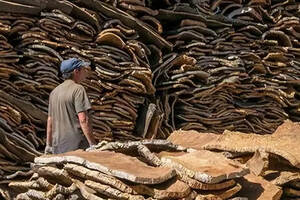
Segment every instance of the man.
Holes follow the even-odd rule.
[[[89,112],[91,105],[86,92],[83,86],[78,84],[86,78],[90,70],[89,63],[84,62],[76,58],[71,58],[61,62],[60,70],[65,81],[54,89],[51,93],[49,99],[49,103],[47,127],[47,141],[45,151],[46,154],[51,153],[57,154],[75,150],[80,148],[84,149],[88,147],[93,148],[96,143],[92,133],[91,116],[90,118]]]

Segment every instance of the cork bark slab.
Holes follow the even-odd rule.
[[[148,195],[156,199],[175,199],[187,197],[190,194],[191,190],[189,186],[185,183],[179,180],[175,179],[172,179],[157,185],[150,186],[144,185],[136,185],[131,187],[138,193],[144,195]]]
[[[140,195],[133,195],[126,193],[124,193],[118,190],[107,185],[106,185],[96,182],[89,180],[84,181],[85,185],[91,188],[99,193],[111,198],[115,199],[124,200],[130,199],[131,200],[144,200],[144,197]]]
[[[48,200],[48,198],[46,198],[46,193],[41,191],[31,189],[30,188],[27,192],[18,194],[15,199],[27,199],[25,200],[29,199],[32,200],[30,199],[39,200]]]
[[[77,188],[76,184],[73,183],[71,186],[67,187],[65,187],[61,185],[55,184],[55,186],[46,193],[46,197],[49,199],[56,199],[54,198],[58,195],[67,195],[65,196],[73,194],[78,188]]]
[[[282,172],[276,172],[275,174],[277,175],[272,181],[273,184],[280,186],[282,186],[288,183],[293,182],[300,181],[300,172],[284,171],[280,171]]]
[[[12,190],[5,184],[0,184],[0,197],[6,200],[9,199],[13,199],[12,197],[13,195],[11,194]]]
[[[284,191],[285,195],[292,197],[300,197],[300,190],[295,189],[291,188],[285,188]]]
[[[205,183],[219,183],[225,180],[243,176],[249,172],[249,170],[245,168],[241,165],[233,161],[228,159],[224,156],[217,153],[204,150],[199,150],[201,151],[197,151],[179,156],[163,156],[161,159],[164,165],[173,167],[181,173],[181,174]]]
[[[64,167],[65,170],[67,170],[67,172],[71,174],[79,177],[84,179],[99,182],[108,185],[109,185],[125,193],[134,193],[134,192],[131,187],[127,185],[118,179],[112,176],[109,176],[105,174],[98,171],[88,169],[82,166],[73,164],[66,164]]]
[[[96,191],[86,186],[85,184],[78,180],[73,179],[73,181],[75,184],[79,189],[81,193],[81,194],[85,199],[90,200],[104,200],[104,199],[95,195],[96,193]]]
[[[11,189],[18,190],[18,192],[22,191],[27,191],[29,189],[45,190],[49,190],[52,189],[53,185],[51,184],[45,179],[41,177],[40,176],[37,180],[25,181],[11,181],[8,185]]]
[[[290,185],[290,186],[298,190],[300,190],[300,180],[296,181],[294,181],[288,184]]]
[[[236,184],[234,187],[224,190],[218,191],[200,192],[196,198],[196,200],[222,200],[227,199],[233,196],[239,192],[241,190],[242,186],[240,184]]]
[[[233,187],[236,183],[233,179],[224,181],[224,182],[214,184],[210,184],[204,183],[188,177],[187,176],[183,176],[179,178],[181,179],[180,180],[188,184],[191,188],[195,189],[204,190],[220,190],[228,188]]]
[[[192,191],[187,197],[181,198],[178,200],[194,200],[197,196],[198,195],[196,191]]]
[[[299,121],[298,123],[290,121],[291,120],[286,120],[283,124],[276,129],[276,131],[272,134],[273,136],[290,135],[294,135],[296,136],[300,134],[300,125]]]
[[[268,169],[269,165],[269,154],[265,152],[257,150],[254,154],[252,158],[246,163],[247,167],[250,169],[251,173],[257,176],[261,175]]]
[[[171,178],[176,174],[175,170],[171,169],[167,167],[151,167],[140,161],[136,158],[132,157],[119,153],[105,151],[93,152],[86,152],[81,150],[77,150],[63,154],[54,155],[35,158],[35,163],[39,164],[62,163],[73,163],[82,165],[90,169],[93,169],[109,175],[128,180],[136,183],[149,184],[156,184],[161,183]]]
[[[37,172],[39,175],[40,176],[45,178],[51,182],[52,183],[58,183],[65,186],[70,186],[72,183],[72,181],[68,174],[66,170],[63,169],[61,170],[57,168],[48,166],[46,166],[38,168]]]
[[[219,137],[219,135],[211,133],[207,133],[203,134],[196,131],[175,131],[168,137],[167,141],[168,140],[174,144],[182,146],[188,148],[199,150],[203,149],[203,146]]]
[[[236,132],[225,131],[223,135],[222,135],[217,139],[206,144],[204,148],[210,150],[217,150],[237,152],[255,152],[256,150],[260,150],[280,156],[284,158],[289,161],[291,165],[300,168],[300,134],[294,135],[295,134],[275,135],[265,135],[247,134]]]
[[[272,200],[279,200],[282,194],[282,192],[281,188],[267,181],[261,177],[256,176],[251,174],[247,175],[238,182],[242,185],[242,189],[239,193],[239,196],[244,196],[248,197],[249,200],[267,200],[265,199]]]

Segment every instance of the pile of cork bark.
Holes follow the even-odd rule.
[[[0,171],[1,181],[5,183],[17,177],[29,177],[32,173],[30,165],[44,148],[49,94],[62,80],[59,71],[60,61],[74,56],[92,63],[93,72],[83,84],[88,92],[94,111],[93,118],[94,134],[97,139],[110,141],[139,140],[143,138],[166,138],[174,131],[180,129],[211,133],[221,133],[225,130],[261,134],[272,134],[287,118],[298,122],[300,118],[300,19],[299,2],[292,0],[245,0],[214,1],[180,0],[154,0],[150,1],[136,0],[103,1],[95,0],[70,0],[66,1],[52,0],[0,0]],[[275,153],[256,152],[256,148],[235,152],[234,143],[228,142],[225,150],[212,146],[219,151],[230,150],[236,153],[230,156],[238,158],[242,155],[255,156],[264,161]],[[199,195],[205,195],[192,186],[177,173],[178,180],[187,184]],[[46,179],[50,185],[43,189],[43,195],[54,187],[55,183]],[[213,184],[202,180],[194,179],[202,183],[190,181],[192,185]],[[289,152],[280,156],[290,155],[289,151],[292,147],[287,144],[280,150]],[[230,136],[233,141],[243,136],[233,131]],[[233,185],[225,188],[239,188],[238,184],[222,179],[220,184],[227,181]],[[35,174],[32,179],[33,182],[44,176]],[[292,181],[293,188],[299,188],[299,182]],[[268,136],[262,136],[263,144],[267,143]],[[64,164],[57,167],[61,170],[65,169]],[[288,157],[289,162],[294,162],[292,158]],[[290,185],[285,182],[277,185]],[[173,158],[178,155],[166,155]],[[171,158],[165,161],[171,163]],[[289,192],[294,190],[284,189]]]
[[[161,155],[161,159],[151,153],[147,145],[137,145],[137,149],[143,157],[139,158],[119,153],[107,151],[91,152],[76,151],[61,155],[35,158],[36,169],[30,180],[24,181],[13,181],[9,183],[6,192],[11,198],[22,199],[74,199],[76,195],[78,199],[105,199],[109,198],[116,199],[177,199],[194,198],[201,199],[207,196],[220,196],[222,199],[231,197],[239,191],[242,187],[234,179],[246,175],[248,170],[229,160],[224,157],[208,151],[189,153],[180,153],[178,152],[173,155]],[[189,162],[196,158],[203,159],[213,158],[214,154],[219,158],[218,165],[210,167],[206,163],[202,164],[201,162],[195,163],[194,169],[189,165],[182,167],[182,173],[187,170],[195,176],[178,173],[171,166],[176,166],[182,161]],[[148,162],[154,162],[156,166],[151,166],[140,160],[141,158],[148,159]],[[207,162],[213,163],[214,159]],[[149,157],[156,158],[150,160]],[[163,163],[167,163],[165,167]]]
[[[176,131],[166,140],[145,140],[133,142],[105,142],[99,143],[97,149],[89,152],[80,150],[63,154],[42,156],[36,158],[31,171],[26,173],[17,173],[12,176],[5,177],[7,184],[0,184],[1,194],[7,199],[125,199],[232,199],[287,199],[293,197],[300,197],[300,155],[299,132],[300,124],[287,121],[279,127],[273,135],[266,135],[246,134],[238,132],[226,132],[222,135],[210,133],[199,133],[195,131]]]
[[[194,131],[176,131],[167,139],[175,144],[184,146],[192,151],[195,150],[208,150],[218,152],[222,152],[226,157],[244,164],[249,168],[251,174],[244,177],[247,181],[243,182],[247,189],[242,193],[247,194],[248,199],[279,199],[281,194],[282,193],[274,193],[277,189],[273,191],[273,195],[261,193],[262,188],[260,187],[271,188],[275,185],[283,189],[283,194],[282,199],[296,198],[296,199],[300,197],[300,189],[299,185],[300,181],[300,155],[299,151],[300,127],[300,123],[293,123],[290,121],[286,121],[271,135],[267,135],[247,134],[239,132],[234,132],[226,131],[221,135],[209,133],[202,133],[200,134]],[[247,187],[248,182],[253,183],[257,183],[256,188],[255,186]]]

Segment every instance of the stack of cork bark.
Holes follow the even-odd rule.
[[[128,1],[98,1],[94,0],[82,1],[22,1],[0,1],[0,33],[1,49],[1,99],[8,99],[7,103],[3,102],[6,111],[1,114],[15,132],[25,133],[38,148],[45,144],[39,139],[44,137],[49,92],[62,81],[59,75],[59,65],[62,60],[71,57],[78,57],[92,63],[93,73],[84,84],[92,101],[95,112],[94,117],[95,134],[97,138],[129,139],[148,138],[166,138],[175,129],[194,130],[219,133],[226,129],[235,131],[252,132],[262,134],[271,133],[286,119],[299,120],[299,76],[300,72],[299,49],[299,3],[292,1],[202,1],[144,1],[140,0]],[[18,113],[21,120],[16,120],[11,112]]]
[[[59,65],[62,60],[72,57],[78,57],[84,60],[92,62],[93,72],[84,84],[93,103],[95,136],[106,135],[111,137],[113,132],[115,139],[124,137],[134,139],[133,132],[138,114],[138,108],[144,103],[146,95],[154,95],[155,89],[152,84],[152,75],[147,56],[149,52],[145,50],[143,43],[135,39],[139,38],[137,31],[125,25],[119,20],[100,16],[96,12],[95,16],[85,10],[80,10],[79,14],[87,16],[86,22],[65,13],[58,8],[50,11],[41,11],[39,18],[34,18],[15,16],[8,16],[4,12],[1,17],[8,27],[6,35],[14,46],[10,45],[4,55],[8,54],[3,69],[5,81],[1,83],[1,96],[13,103],[18,100],[19,104],[12,107],[13,110],[21,109],[29,120],[25,121],[20,120],[12,124],[12,128],[17,130],[21,129],[20,125],[28,127],[28,133],[44,132],[47,115],[49,93],[62,81],[59,75]],[[31,106],[27,109],[20,106],[27,103]],[[76,5],[69,4],[70,9],[76,10]],[[20,56],[15,51],[20,52]]]
[[[185,130],[194,130],[218,133],[225,129],[244,132],[265,133],[272,133],[282,122],[286,117],[299,121],[299,35],[299,3],[292,1],[194,1],[189,5],[180,1],[170,7],[159,10],[158,17],[163,24],[173,24],[163,32],[164,38],[173,44],[174,49],[172,53],[164,55],[162,63],[154,67],[154,84],[157,90],[159,101],[159,108],[164,115],[162,121],[163,127],[159,129],[158,135],[166,136],[171,131],[181,128]]]
[[[221,135],[210,133],[199,133],[195,131],[176,131],[166,140],[148,140],[125,142],[104,142],[99,143],[96,150],[88,151],[79,150],[57,155],[46,155],[36,158],[29,172],[19,171],[9,176],[2,176],[0,183],[0,194],[5,199],[137,199],[196,199],[200,200],[215,199],[280,199],[299,198],[300,165],[299,148],[300,124],[287,121],[271,135],[260,135],[226,131]]]
[[[105,144],[99,144],[99,150],[88,152],[80,150],[63,154],[48,156],[36,157],[34,166],[32,170],[35,173],[30,177],[26,178],[16,175],[13,181],[9,181],[7,185],[2,184],[1,191],[3,196],[7,199],[13,198],[18,199],[133,199],[227,199],[233,196],[241,190],[242,186],[238,183],[237,179],[249,173],[249,170],[237,162],[228,159],[223,155],[205,150],[202,150],[189,153],[185,149],[164,140],[148,140],[137,142],[113,142]]]

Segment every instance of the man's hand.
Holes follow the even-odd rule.
[[[96,150],[97,149],[97,145],[89,145],[91,146],[84,151],[89,151]]]
[[[44,154],[53,154],[53,147],[47,145],[45,148]]]

